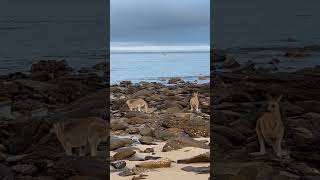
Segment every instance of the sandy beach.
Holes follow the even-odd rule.
[[[155,156],[165,157],[170,159],[175,162],[171,166],[170,168],[161,168],[149,171],[144,174],[148,175],[146,179],[157,180],[191,180],[196,179],[203,180],[207,180],[210,174],[197,174],[193,172],[187,172],[180,169],[190,165],[186,164],[176,164],[177,160],[191,157],[210,151],[205,149],[189,147],[169,152],[162,152],[162,148],[165,144],[165,142],[160,142],[156,145],[141,145],[141,144],[133,146],[139,149],[143,150],[147,148],[154,148],[155,152]],[[111,176],[110,176],[112,180],[129,180],[133,177],[122,177],[117,174],[120,172],[112,172],[113,168],[111,166]],[[130,161],[126,160],[127,166],[129,168],[133,168],[140,161]],[[196,167],[200,167],[209,166],[211,163],[193,163],[192,166]],[[136,155],[140,157],[144,157],[151,154],[147,153],[139,153],[138,150]],[[205,140],[209,141],[209,138],[197,138],[197,140]],[[110,154],[112,156],[116,153],[111,151]]]

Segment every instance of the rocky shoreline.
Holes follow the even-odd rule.
[[[247,64],[220,68],[216,63],[224,63],[228,55],[221,53],[213,54],[213,58],[220,61],[212,63],[211,83],[202,84],[176,81],[169,85],[143,82],[132,84],[128,80],[110,87],[110,102],[106,96],[109,90],[105,80],[107,73],[102,73],[107,67],[104,62],[91,68],[84,68],[76,72],[69,67],[65,61],[42,61],[33,65],[29,74],[16,73],[0,76],[0,178],[41,180],[46,179],[105,179],[110,172],[112,179],[163,179],[165,174],[175,179],[209,179],[210,167],[215,179],[316,179],[320,177],[319,155],[320,89],[320,66],[298,70],[294,72],[271,72],[258,70],[254,64]],[[110,141],[99,144],[97,157],[66,156],[63,149],[55,135],[49,131],[56,120],[94,116],[110,121]],[[248,154],[258,151],[258,143],[255,131],[255,124],[257,120],[266,109],[266,94],[283,95],[280,105],[285,131],[283,147],[289,154],[281,159],[275,157],[269,146],[267,156],[253,157]],[[148,113],[130,111],[125,103],[128,98],[144,98],[151,108]],[[190,112],[189,100],[193,91],[198,91],[201,112]],[[210,166],[210,153],[214,164]],[[210,85],[215,88],[210,94]]]
[[[102,76],[105,66],[105,62],[91,68],[85,68],[77,72],[67,65],[67,61],[53,61],[43,61],[33,64],[29,73],[13,73],[6,75],[0,76],[0,113],[0,179],[25,179],[40,180],[63,179],[91,179],[103,179],[107,176],[108,162],[107,154],[108,142],[100,145],[100,154],[97,158],[90,157],[66,156],[62,147],[55,134],[49,132],[53,123],[58,120],[64,121],[71,118],[76,118],[94,116],[107,120],[109,116],[108,103],[106,96],[106,92],[107,84]]]
[[[210,91],[209,84],[197,84],[181,82],[173,83],[169,86],[158,83],[148,83],[142,82],[134,85],[126,80],[118,85],[111,86],[111,120],[110,124],[111,130],[110,152],[111,158],[111,179],[138,179],[143,177],[147,179],[163,179],[167,178],[182,179],[191,179],[195,178],[208,179],[210,171],[210,156],[209,152],[210,132],[210,109],[209,105],[210,101]],[[142,98],[149,104],[148,113],[133,111],[129,111],[125,101],[132,98]],[[199,93],[199,98],[201,113],[190,112],[190,103],[191,94],[197,90]],[[129,143],[133,145],[128,147]]]
[[[318,107],[320,103],[319,94],[320,70],[319,66],[301,69],[291,73],[283,72],[264,71],[257,68],[254,63],[225,67],[223,72],[217,64],[230,64],[230,58],[235,64],[236,60],[220,50],[216,50],[213,54],[212,73],[213,77],[214,93],[211,97],[211,106],[213,109],[213,120],[211,124],[211,139],[212,143],[211,150],[214,154],[213,162],[214,162],[213,174],[216,179],[306,179],[320,179],[319,154],[319,147],[320,139],[319,132],[320,112]],[[255,130],[255,126],[258,118],[266,111],[268,94],[276,96],[283,95],[280,106],[285,132],[284,140],[282,146],[288,154],[280,159],[276,157],[270,147],[267,148],[268,154],[258,157],[253,157],[248,154],[259,151],[259,147]]]

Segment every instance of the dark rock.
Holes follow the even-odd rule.
[[[126,167],[126,162],[124,161],[117,161],[109,163],[116,169],[121,169],[125,167]]]
[[[259,165],[254,165],[241,168],[239,172],[238,171],[238,175],[244,176],[249,178],[250,179],[262,179],[274,176],[277,172],[274,169],[274,168],[266,164],[261,164]]]
[[[67,180],[99,180],[99,178],[97,178],[89,176],[73,176],[66,179]]]
[[[139,128],[130,126],[125,130],[127,132],[125,133],[132,134],[136,134],[140,132]]]
[[[149,156],[145,156],[145,160],[156,160],[162,158],[162,157]]]
[[[100,160],[95,159],[91,157],[67,156],[63,156],[53,163],[52,167],[47,170],[47,175],[55,177],[58,179],[66,179],[66,178],[78,175],[79,176],[87,176],[96,178],[101,179],[106,179],[108,175],[106,172],[107,169],[110,168],[106,163]]]
[[[194,147],[206,149],[209,149],[209,146],[201,142],[195,140],[189,137],[185,137],[181,136],[181,137],[172,138],[168,140],[164,146],[162,151],[165,152],[174,150],[181,149],[185,147]]]
[[[140,124],[144,124],[145,122],[144,118],[138,117],[132,117],[128,119],[127,122],[129,124],[133,125]]]
[[[141,136],[143,137],[139,138],[139,142],[142,144],[149,145],[155,145],[157,144],[153,143],[154,139],[153,137],[147,136]]]
[[[20,165],[16,165],[12,167],[13,170],[18,173],[29,175],[33,175],[37,173],[38,172],[38,168],[35,166],[27,164],[18,164]]]
[[[121,160],[126,159],[132,156],[137,152],[131,149],[125,148],[127,149],[122,149],[120,150],[113,156],[115,160]]]
[[[218,64],[216,64],[216,68],[225,69],[237,68],[241,66],[240,65],[235,59],[236,58],[230,57],[228,55],[227,59],[226,59],[222,62]]]
[[[131,176],[136,174],[131,170],[133,169],[128,169],[124,171],[120,172],[122,173],[117,174],[122,177]]]
[[[184,82],[181,78],[177,77],[171,77],[173,78],[169,78],[168,83],[168,84],[172,84],[183,83]]]
[[[153,160],[149,161],[140,163],[135,166],[137,167],[150,169],[157,168],[166,168],[171,166],[171,160],[166,158],[159,158],[161,159]]]
[[[188,167],[184,167],[180,169],[187,172],[194,172],[198,174],[209,174],[210,172],[210,166],[208,167],[198,167],[186,166]]]
[[[276,64],[280,63],[280,60],[275,58],[274,58],[268,63],[271,64]]]
[[[122,120],[118,119],[116,120],[111,120],[110,126],[112,130],[125,130],[128,126],[128,124]]]
[[[154,133],[156,138],[162,140],[166,141],[167,140],[171,138],[180,136],[184,136],[185,134],[183,130],[178,128],[170,128],[168,129],[163,130],[159,129],[155,129]]]
[[[150,127],[146,126],[144,126],[144,127],[140,129],[140,134],[143,136],[148,136],[152,137],[153,135],[153,131]]]
[[[0,179],[3,180],[14,180],[15,178],[14,172],[11,170],[11,168],[2,164],[0,164]]]
[[[119,84],[120,87],[127,87],[133,84],[131,83],[133,82],[129,81],[124,80],[126,81],[121,81]]]
[[[290,49],[283,55],[290,58],[299,58],[308,56],[310,54],[306,54],[308,53],[304,50],[302,49]]]
[[[110,141],[110,150],[114,150],[124,146],[132,144],[134,141],[130,139],[124,138],[111,138]]]
[[[225,51],[221,49],[212,49],[211,52],[211,58],[213,58],[213,62],[215,63],[224,61],[225,60],[227,56]]]
[[[181,163],[187,164],[190,163],[208,162],[210,162],[210,154],[208,151],[207,153],[201,154],[190,158],[179,160],[177,162],[178,164]]]
[[[147,148],[142,152],[145,153],[150,153],[154,152],[154,149],[152,148]]]
[[[102,71],[109,68],[109,66],[106,62],[102,62],[100,63],[99,63],[93,66],[92,68],[96,70]]]

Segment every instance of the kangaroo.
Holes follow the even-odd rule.
[[[132,111],[137,108],[139,112],[140,110],[141,112],[141,107],[144,107],[145,109],[146,114],[148,111],[148,106],[147,102],[140,98],[137,99],[131,99],[126,101],[126,103],[128,106],[130,110],[131,111]]]
[[[281,119],[281,115],[279,105],[279,103],[282,97],[282,94],[280,97],[276,98],[270,98],[269,101],[267,112],[264,113],[258,120],[256,126],[256,131],[258,138],[260,146],[260,152],[251,153],[251,155],[257,156],[266,154],[265,146],[264,142],[266,141],[267,143],[271,145],[274,151],[278,157],[282,157],[282,151],[281,146],[283,138],[284,132],[284,127]]]
[[[192,95],[191,99],[190,100],[191,111],[193,111],[195,109],[198,113],[199,111],[199,105],[198,92],[194,92]]]
[[[86,154],[83,152],[81,147],[89,144],[91,156],[97,156],[97,147],[100,142],[107,140],[109,136],[108,129],[108,123],[103,120],[99,118],[95,117],[91,117],[84,119],[74,119],[73,122],[69,123],[58,122],[53,125],[51,132],[55,133],[57,137],[64,149],[67,155],[72,155],[72,147],[80,147],[80,157]]]

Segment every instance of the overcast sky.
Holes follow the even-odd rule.
[[[167,45],[171,46],[184,45],[188,45],[193,46],[198,45],[202,47],[205,45],[209,46],[210,40],[210,0],[111,0],[111,46],[139,46],[143,47],[147,45],[152,45],[154,49],[159,45]]]

